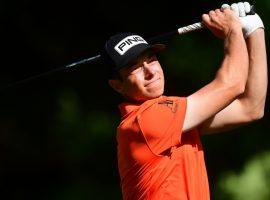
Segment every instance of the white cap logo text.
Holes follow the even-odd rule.
[[[133,36],[129,36],[120,41],[114,48],[117,52],[121,55],[125,54],[129,49],[136,45],[141,44],[143,43],[148,44],[143,38],[137,35],[131,35]]]

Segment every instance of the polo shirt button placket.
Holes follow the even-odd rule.
[[[172,153],[175,151],[177,147],[176,146],[172,146],[174,147],[171,147],[170,152],[170,158],[173,159],[174,158],[174,154]]]

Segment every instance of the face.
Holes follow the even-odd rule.
[[[123,80],[119,80],[118,79],[119,83],[117,91],[119,92],[128,99],[141,102],[151,99],[156,98],[162,95],[164,91],[164,76],[163,71],[160,64],[155,55],[151,52],[145,52],[136,60],[135,64],[130,67],[125,68],[120,70],[120,75]]]

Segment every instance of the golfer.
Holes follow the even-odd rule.
[[[210,200],[209,188],[203,150],[200,140],[200,134],[217,133],[263,118],[267,86],[267,66],[263,23],[258,15],[246,16],[250,9],[250,4],[246,2],[229,5],[223,5],[221,9],[214,10],[202,16],[203,23],[215,36],[224,40],[224,57],[212,81],[201,89],[186,97],[164,96],[164,76],[162,67],[155,55],[164,49],[164,45],[160,44],[151,45],[139,35],[131,33],[121,33],[113,36],[106,42],[105,49],[109,58],[108,64],[111,70],[111,75],[109,81],[110,86],[124,97],[124,102],[119,105],[122,118],[117,130],[118,154],[118,164],[121,181],[122,195],[124,200]]]

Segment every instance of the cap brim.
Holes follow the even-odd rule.
[[[166,45],[162,44],[154,44],[152,45],[149,46],[151,47],[147,48],[151,50],[155,53],[159,53],[159,52],[164,50],[166,47]]]
[[[157,53],[161,52],[162,51],[166,48],[166,45],[162,44],[155,44],[151,45],[147,46],[149,47],[143,48],[138,52],[136,52],[136,55],[132,56],[127,63],[124,63],[120,66],[119,66],[117,70],[121,70],[120,69],[132,66],[134,63],[135,65],[136,58],[137,60],[139,56],[147,51],[149,51],[149,50],[156,54]]]

